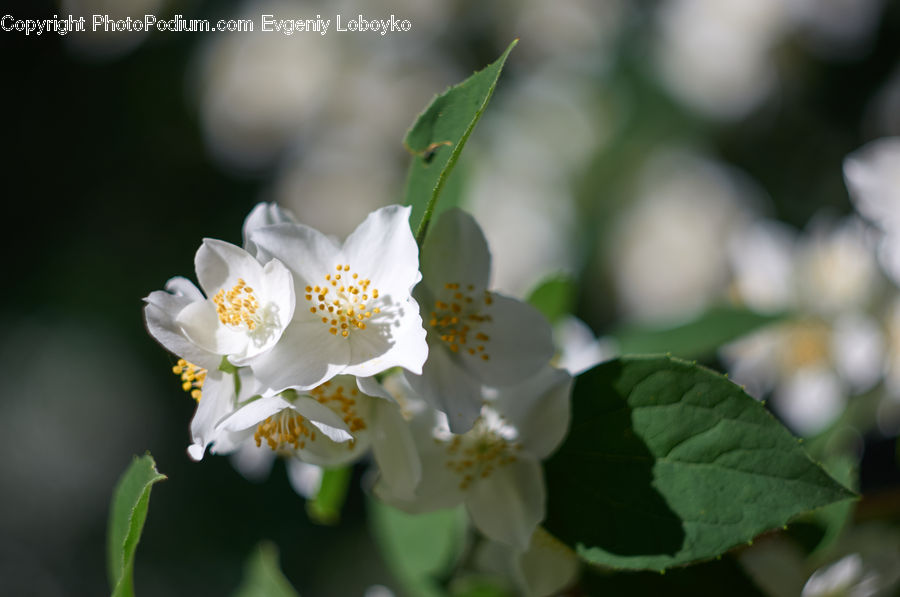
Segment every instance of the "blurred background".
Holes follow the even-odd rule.
[[[851,460],[855,480],[881,521],[898,521],[896,441],[900,415],[900,293],[882,254],[883,226],[850,199],[841,168],[846,156],[873,140],[900,135],[900,3],[889,0],[596,0],[476,2],[472,0],[368,1],[59,0],[6,9],[16,19],[92,14],[254,20],[254,33],[127,32],[30,35],[0,30],[6,278],[0,308],[5,327],[0,342],[0,591],[4,595],[98,595],[107,592],[104,555],[107,508],[113,485],[134,455],[150,450],[168,480],[155,488],[135,570],[138,595],[225,595],[238,585],[244,560],[261,538],[278,544],[285,573],[303,596],[379,594],[373,585],[397,588],[366,529],[364,494],[352,491],[340,527],[310,524],[279,463],[267,479],[248,481],[223,456],[192,463],[185,452],[194,405],[170,370],[174,360],[145,333],[140,300],[175,274],[193,277],[193,255],[204,236],[239,243],[242,219],[258,201],[277,201],[313,227],[343,237],[373,208],[401,200],[408,157],[402,135],[434,95],[494,60],[515,36],[520,38],[485,116],[471,138],[455,175],[466,208],[476,214],[491,244],[495,287],[521,297],[548,275],[563,272],[578,281],[576,313],[598,337],[609,339],[623,326],[676,326],[722,304],[789,318],[703,357],[768,404],[796,432]],[[404,33],[264,33],[258,30],[262,13],[284,18],[386,18],[392,14],[413,24]],[[891,543],[890,526],[871,531]]]

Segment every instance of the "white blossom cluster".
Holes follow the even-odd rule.
[[[723,347],[720,353],[734,381],[746,385],[751,394],[760,397],[771,393],[774,409],[799,434],[810,436],[824,431],[844,413],[850,398],[860,396],[882,384],[885,396],[878,408],[876,424],[884,435],[895,435],[900,419],[900,293],[897,209],[900,204],[900,141],[896,138],[881,138],[848,155],[844,162],[844,175],[851,200],[858,214],[841,220],[825,217],[814,218],[802,233],[776,221],[756,220],[735,235],[729,248],[734,277],[731,290],[737,301],[758,312],[787,314],[781,322]]]
[[[471,215],[451,209],[433,223],[420,252],[410,228],[408,207],[390,206],[376,210],[342,243],[298,222],[289,211],[264,203],[256,206],[243,224],[244,247],[206,238],[194,258],[199,287],[179,276],[147,297],[144,313],[149,334],[179,359],[173,370],[197,402],[188,454],[199,461],[206,452],[242,455],[237,462],[287,457],[293,483],[302,493],[316,470],[355,463],[371,450],[378,473],[373,491],[382,501],[409,512],[422,512],[464,504],[476,529],[518,557],[525,557],[545,510],[545,490],[541,463],[563,440],[569,423],[572,374],[550,365],[554,350],[550,324],[533,306],[490,290],[491,259],[485,236]]]

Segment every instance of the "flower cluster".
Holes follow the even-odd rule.
[[[272,204],[259,204],[245,220],[243,247],[205,238],[195,258],[198,287],[178,276],[146,298],[145,319],[149,333],[179,359],[173,369],[198,405],[191,426],[190,457],[200,461],[208,447],[212,453],[265,453],[287,457],[294,471],[341,466],[355,462],[371,451],[379,473],[374,491],[384,501],[411,513],[465,504],[476,527],[489,538],[525,553],[544,514],[545,492],[540,462],[558,447],[568,428],[571,374],[550,365],[554,350],[550,325],[533,306],[490,290],[490,254],[483,233],[470,215],[453,209],[434,222],[420,254],[409,225],[409,207],[389,206],[375,211],[342,243],[298,222],[292,214]]]

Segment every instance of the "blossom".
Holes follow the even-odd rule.
[[[415,391],[433,406],[447,414],[451,431],[463,432],[471,428],[481,409],[481,386],[506,387],[521,381],[548,363],[554,352],[550,325],[539,312],[528,304],[487,290],[490,276],[490,255],[484,235],[472,216],[455,209],[444,213],[432,227],[423,246],[422,259],[423,281],[416,293],[425,314],[429,357],[421,372],[409,371],[405,377]]]
[[[400,414],[398,406],[373,378],[357,378],[342,374],[308,391],[287,390],[276,394],[272,393],[247,400],[217,425],[218,432],[229,434],[234,448],[254,447],[323,468],[343,466],[358,461],[371,447],[385,484],[397,495],[410,496],[419,479],[420,467],[408,426]],[[294,467],[297,474],[309,467]]]
[[[145,298],[145,319],[149,333],[168,350],[208,370],[217,369],[224,356],[234,366],[252,365],[254,361],[271,350],[279,340],[294,311],[294,288],[290,273],[279,261],[272,259],[264,266],[243,249],[219,240],[205,239],[194,259],[198,280],[205,296],[188,279],[177,277],[167,282],[165,291],[155,291]]]
[[[410,207],[390,206],[374,211],[341,245],[312,228],[288,221],[250,230],[249,239],[261,260],[276,259],[286,264],[293,276],[294,286],[298,289],[297,306],[276,350],[253,371],[272,388],[310,390],[339,374],[367,377],[396,366],[420,373],[428,353],[418,305],[411,295],[412,288],[419,280],[418,251],[408,223]]]
[[[868,313],[881,281],[869,246],[866,232],[857,220],[851,218],[831,226],[815,220],[804,236],[781,224],[759,221],[737,235],[731,249],[732,264],[735,272],[734,290],[738,299],[755,310],[773,313],[793,313],[790,317],[725,346],[719,351],[733,380],[745,386],[750,394],[759,397],[772,391],[774,410],[799,434],[812,435],[825,429],[844,411],[848,396],[866,392],[882,378],[885,358],[885,337],[878,320]]]
[[[486,393],[491,398],[483,405],[473,427],[461,436],[451,433],[446,415],[430,407],[408,387],[399,401],[412,416],[410,423],[422,465],[422,477],[412,500],[393,495],[381,482],[375,486],[375,492],[384,501],[409,513],[418,513],[465,504],[474,525],[486,536],[521,550],[525,549],[544,514],[546,494],[540,461],[550,455],[562,441],[567,431],[570,414],[569,397],[573,379],[567,372],[546,366],[538,373],[511,386]]]

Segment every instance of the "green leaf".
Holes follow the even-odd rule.
[[[405,588],[405,593],[411,597],[439,597],[444,595],[439,581],[457,561],[465,542],[466,518],[464,510],[460,508],[436,511],[417,515],[407,514],[373,499],[368,502],[373,533],[388,567]]]
[[[299,597],[296,591],[280,570],[277,547],[269,542],[262,542],[255,548],[245,564],[244,576],[240,586],[234,593],[232,597]]]
[[[673,569],[663,574],[656,572],[605,572],[592,569],[585,575],[582,583],[588,595],[663,595],[667,597],[721,597],[724,593],[731,597],[765,597],[766,595],[744,571],[734,559],[726,556],[721,559],[703,563],[693,566]]]
[[[157,482],[167,478],[156,470],[155,463],[149,452],[143,457],[135,456],[131,464],[119,480],[114,490],[107,531],[107,567],[113,597],[133,597],[133,568],[136,549],[147,514],[151,487]]]
[[[680,359],[657,357],[625,357],[599,365],[578,378],[574,389],[571,431],[562,446],[546,464],[548,495],[546,529],[575,549],[587,561],[617,568],[658,570],[712,558],[771,529],[779,529],[798,514],[856,496],[834,480],[810,459],[797,440],[761,405],[721,375]]]
[[[556,274],[545,279],[534,288],[526,301],[539,310],[551,323],[555,323],[573,311],[576,295],[576,285],[572,277],[564,274]]]
[[[815,555],[825,552],[836,542],[851,519],[857,505],[852,501],[842,501],[824,507],[810,513],[798,522],[790,526],[791,535],[799,542],[806,547],[808,551]],[[857,461],[856,457],[846,453],[842,454],[838,453],[826,456],[822,462],[822,466],[832,477],[848,487],[858,490],[858,480]]]
[[[352,474],[352,467],[348,466],[340,468],[324,470],[320,487],[316,497],[307,502],[307,513],[312,520],[320,524],[333,525],[340,521],[341,510],[346,498]]]
[[[407,149],[414,156],[408,176],[405,194],[405,204],[413,207],[410,223],[416,235],[417,243],[421,246],[438,199],[450,175],[470,134],[483,113],[492,95],[506,59],[518,40],[514,40],[498,60],[436,97],[418,118],[407,134],[404,143]]]
[[[681,325],[661,329],[645,327],[635,327],[623,328],[611,335],[617,340],[621,354],[652,354],[669,353],[685,358],[699,358],[711,355],[717,348],[726,343],[782,318],[782,315],[767,315],[740,308],[721,306],[711,309],[693,321]]]

